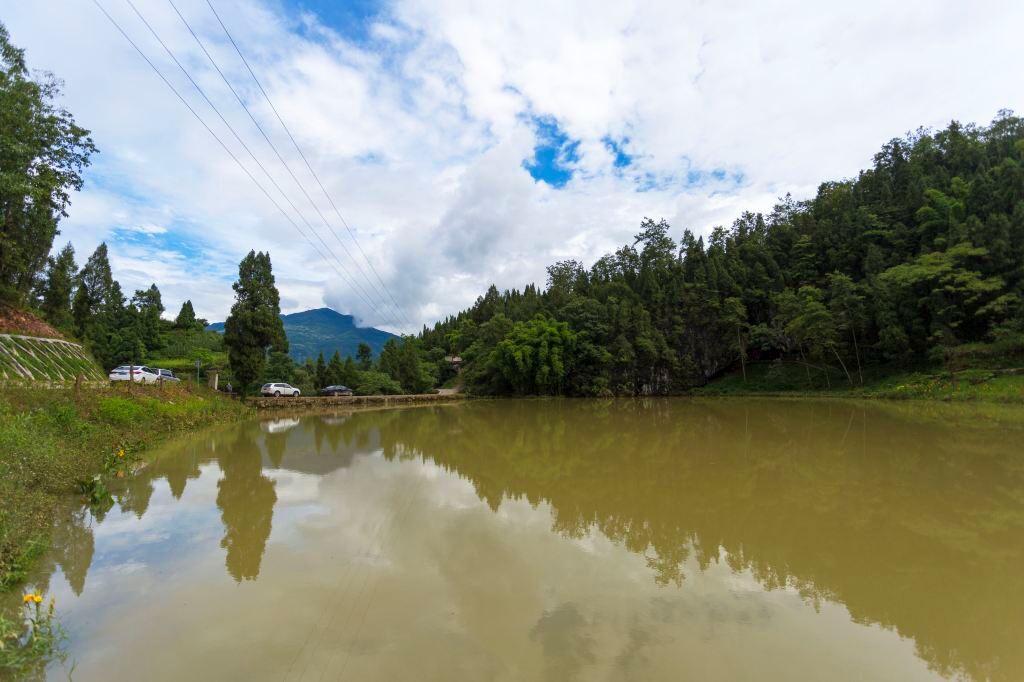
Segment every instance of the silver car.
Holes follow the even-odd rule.
[[[111,371],[108,377],[110,381],[132,381],[138,383],[156,383],[160,378],[159,371],[145,366],[131,366],[125,365],[117,367]]]
[[[261,394],[265,396],[270,396],[277,397],[284,396],[299,397],[301,393],[299,389],[286,383],[267,383],[262,386],[261,390]]]

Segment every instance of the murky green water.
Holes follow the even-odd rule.
[[[936,406],[758,401],[660,402],[508,401],[257,421],[203,434],[163,447],[102,519],[78,510],[62,526],[52,564],[38,580],[54,594],[69,635],[75,680],[813,680],[1024,679],[1024,413]],[[54,664],[50,677],[64,678],[64,668]]]

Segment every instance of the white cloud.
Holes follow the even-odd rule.
[[[885,140],[919,126],[942,126],[952,118],[985,123],[1002,107],[1024,109],[1024,95],[1007,80],[1007,69],[1020,61],[1014,28],[1024,22],[1024,5],[1007,1],[977,7],[951,2],[866,2],[848,7],[802,1],[766,3],[466,3],[453,0],[400,0],[385,7],[359,40],[351,40],[307,14],[261,0],[220,0],[219,9],[377,270],[414,324],[393,324],[318,257],[91,4],[15,3],[2,17],[34,67],[52,70],[67,82],[65,102],[102,150],[62,229],[83,260],[101,239],[110,240],[113,265],[127,292],[156,280],[171,311],[188,297],[202,316],[221,320],[230,304],[233,265],[251,249],[271,250],[283,302],[291,310],[327,304],[371,324],[409,330],[467,305],[492,281],[503,287],[543,281],[545,264],[572,255],[589,261],[629,239],[644,215],[701,231],[731,221],[743,209],[766,210],[781,193],[809,196],[819,181],[856,174]],[[339,241],[361,259],[202,0],[177,2],[334,228],[333,235],[294,185],[166,2],[151,0],[138,6],[200,83],[374,302],[384,298],[366,264],[354,266]],[[575,176],[560,190],[534,181],[522,166],[536,142],[528,116],[551,116],[578,145]],[[272,194],[272,187],[124,4],[103,2]],[[686,184],[686,172],[719,169],[742,175],[742,183]],[[634,165],[615,173],[603,139],[624,140]],[[638,193],[636,180],[648,173],[678,180]]]

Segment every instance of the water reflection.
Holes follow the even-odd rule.
[[[221,545],[226,551],[227,572],[237,581],[257,579],[266,543],[271,531],[274,505],[277,500],[274,483],[263,474],[262,459],[258,443],[244,430],[240,430],[231,444],[232,456],[221,458],[220,465],[224,476],[217,482],[218,492],[216,500],[225,530]],[[280,433],[269,433],[266,438],[268,454],[275,467],[280,465],[285,450]]]
[[[292,675],[299,665],[335,672],[359,657],[375,662],[360,676],[492,679],[521,664],[514,677],[652,679],[687,671],[708,678],[755,674],[772,678],[769,657],[783,670],[785,656],[829,658],[800,645],[800,629],[875,625],[911,639],[915,654],[934,675],[1006,680],[1024,678],[1024,655],[1017,644],[1024,629],[1024,467],[1020,413],[943,407],[728,401],[702,403],[667,401],[522,401],[277,419],[226,428],[167,447],[116,493],[118,505],[104,520],[73,509],[57,530],[51,568],[38,581],[59,568],[74,595],[89,598],[89,568],[94,556],[113,573],[135,565],[161,576],[200,571],[171,562],[203,563],[212,553],[203,538],[219,529],[219,560],[234,584],[252,584],[246,604],[282,610],[296,584],[316,593],[316,601],[295,613],[296,643],[282,646],[279,675],[257,666],[256,677]],[[355,627],[373,603],[384,634],[338,636],[333,628]],[[648,588],[620,580],[633,573],[599,539],[640,558]],[[738,645],[752,648],[733,669],[702,669],[696,661],[729,655]],[[473,514],[444,478],[468,482],[488,516]],[[214,590],[208,600],[229,599],[204,572],[181,588]],[[797,618],[782,601],[794,593],[820,615]],[[549,518],[551,539],[525,534],[538,514]],[[833,659],[857,650],[846,633],[830,642]],[[923,676],[921,671],[892,665],[859,675]],[[463,667],[419,669],[440,650]],[[72,635],[84,642],[97,636],[82,623]],[[409,619],[413,603],[422,607],[422,628]],[[857,677],[853,662],[829,677]],[[775,642],[773,654],[757,650],[759,640]],[[750,631],[773,633],[770,640],[748,639]],[[539,651],[535,669],[528,666],[530,647]],[[114,539],[94,538],[109,525]],[[275,537],[282,550],[267,553]]]

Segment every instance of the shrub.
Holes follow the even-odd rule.
[[[116,397],[103,398],[99,403],[98,408],[99,415],[105,420],[114,424],[127,424],[138,418],[143,411],[143,406],[139,402],[128,399]]]
[[[396,381],[386,374],[375,371],[362,371],[358,373],[359,381],[354,391],[356,395],[395,395],[403,393],[402,388]]]

